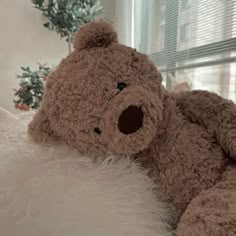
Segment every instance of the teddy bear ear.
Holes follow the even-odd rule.
[[[78,50],[86,49],[94,47],[107,47],[111,44],[114,43],[118,43],[118,39],[117,34],[111,24],[107,22],[103,21],[95,21],[87,24],[80,28],[80,29],[76,34],[74,40],[74,48]]]

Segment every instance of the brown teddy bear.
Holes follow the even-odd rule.
[[[236,235],[236,170],[235,166],[236,154],[236,108],[235,104],[212,93],[204,91],[197,91],[172,94],[166,91],[162,85],[162,77],[148,57],[131,48],[118,44],[117,35],[110,24],[105,22],[93,22],[86,25],[76,34],[74,44],[75,49],[58,67],[49,77],[47,83],[43,101],[40,109],[29,126],[29,135],[37,142],[64,142],[84,153],[97,156],[114,154],[120,156],[130,156],[149,170],[150,176],[154,177],[160,193],[161,200],[171,205],[175,213],[172,223],[179,236],[199,236],[231,236]]]

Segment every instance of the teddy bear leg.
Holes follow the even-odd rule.
[[[191,201],[184,214],[181,218],[178,224],[177,229],[177,235],[180,236],[236,236],[236,170],[235,166],[234,168],[228,169],[225,173],[223,178],[221,182],[220,182],[210,189],[203,191]]]

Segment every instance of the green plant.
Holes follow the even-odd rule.
[[[95,0],[32,0],[32,1],[36,8],[42,11],[43,16],[47,17],[47,21],[43,25],[50,30],[54,30],[62,37],[60,38],[65,38],[68,44],[69,52],[71,52],[71,41],[72,43],[74,33],[78,30],[78,27],[95,19],[102,10],[103,9],[99,1]]]
[[[21,67],[22,73],[21,75],[17,75],[17,78],[21,79],[20,80],[20,88],[16,90],[17,89],[13,90],[16,92],[13,94],[19,98],[15,100],[13,100],[17,109],[22,110],[37,109],[39,106],[42,99],[44,88],[44,81],[46,81],[48,75],[51,71],[52,70],[49,66],[39,64],[39,66],[38,70],[34,71],[29,67]]]
[[[74,33],[84,24],[92,21],[101,13],[103,8],[98,0],[31,0],[34,6],[41,11],[43,16],[45,17],[46,21],[43,25],[48,29],[57,32],[60,36],[60,37],[65,39],[68,44],[68,50],[70,54],[71,48]],[[16,77],[20,79],[19,88],[14,90],[14,95],[19,99],[13,100],[16,108],[21,110],[38,109],[43,96],[44,86],[44,80],[51,71],[53,69],[44,65],[39,65],[39,69],[36,71],[31,70],[29,66],[25,67],[21,67],[22,71],[22,74]]]

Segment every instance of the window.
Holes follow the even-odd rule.
[[[160,16],[161,20],[161,23],[164,24],[165,22],[165,11],[161,11],[161,18]]]
[[[138,0],[134,0],[134,12],[136,12],[136,3],[140,4],[139,18],[143,21],[139,21],[139,32],[136,31],[136,25],[134,24],[134,38],[140,38],[139,44],[134,43],[135,47],[140,51],[148,54],[151,60],[155,63],[162,73],[166,80],[166,85],[167,89],[172,90],[175,85],[186,80],[192,89],[207,89],[216,92],[225,97],[236,101],[236,0],[175,0],[152,0],[146,1]],[[136,17],[134,17],[135,24]]]
[[[185,10],[189,8],[190,6],[190,0],[182,0],[181,3],[181,10]]]
[[[166,26],[162,25],[160,27],[160,50],[164,50],[165,46],[165,27]]]
[[[183,42],[188,40],[189,38],[189,24],[185,24],[181,26],[180,27],[180,41],[182,41]]]

